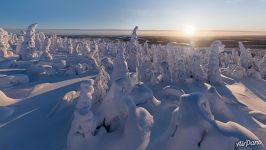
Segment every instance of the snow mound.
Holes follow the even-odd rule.
[[[137,83],[133,88],[130,94],[130,95],[134,101],[137,106],[145,106],[143,107],[148,108],[152,110],[153,110],[157,107],[155,106],[159,106],[161,102],[154,97],[153,92],[148,86],[141,82],[139,83]]]
[[[211,112],[211,106],[207,98],[201,93],[194,93],[190,94],[186,94],[181,97],[180,104],[179,108],[175,109],[172,114],[172,118],[168,128],[164,133],[153,142],[149,145],[148,149],[155,150],[159,149],[174,150],[178,147],[179,150],[210,150],[215,149],[219,150],[232,149],[232,150],[236,148],[236,143],[241,140],[259,141],[259,139],[250,131],[246,128],[234,122],[228,121],[230,122],[225,123],[215,120],[215,116]],[[252,146],[252,149],[263,150],[263,145]]]
[[[77,98],[79,96],[79,92],[75,91],[71,91],[67,93],[66,93],[63,98],[64,101],[70,102]]]
[[[37,95],[35,94],[40,93],[50,88],[52,85],[51,83],[41,83],[43,84],[39,84],[33,87],[30,93],[30,95]]]
[[[16,102],[14,99],[10,98],[9,97],[5,95],[5,93],[0,90],[0,106],[6,106],[12,104]]]
[[[4,88],[13,86],[27,83],[29,82],[29,77],[27,75],[23,74],[16,74],[14,75],[1,75],[0,78],[0,88]]]
[[[248,111],[245,106],[239,103],[232,100],[230,100],[220,95],[217,91],[215,87],[210,87],[206,95],[205,95],[211,107],[211,110],[216,119],[217,119],[224,122],[233,121],[245,126],[246,127],[253,127],[255,128],[259,126],[252,118],[249,114]]]
[[[265,125],[266,125],[266,114],[262,112],[256,111],[253,111],[249,112],[250,115]]]
[[[169,86],[167,86],[163,88],[163,94],[168,97],[170,96],[174,96],[174,97],[178,98],[182,95],[186,93],[181,89],[176,89],[175,87]]]

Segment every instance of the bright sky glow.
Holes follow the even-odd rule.
[[[213,30],[266,31],[266,0],[1,0],[0,5],[0,26],[6,28],[25,28],[28,24],[36,22],[39,24],[39,28],[56,28],[79,29],[131,29],[137,24],[141,29],[152,30],[182,30],[188,23],[194,26],[198,31],[203,30]]]

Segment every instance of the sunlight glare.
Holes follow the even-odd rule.
[[[185,31],[186,35],[187,35],[191,36],[195,34],[195,28],[193,26],[189,25],[188,25],[185,27]]]

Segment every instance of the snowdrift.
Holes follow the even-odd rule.
[[[13,99],[8,97],[9,96],[4,95],[6,94],[0,90],[0,108],[2,106],[6,106],[12,104],[16,102],[17,101]]]

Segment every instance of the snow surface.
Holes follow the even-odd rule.
[[[80,39],[62,38],[56,35],[49,36],[37,30],[37,24],[31,24],[24,33],[19,35],[8,33],[1,28],[0,33],[0,144],[0,149],[9,150],[137,150],[226,150],[242,149],[266,150],[266,95],[265,66],[266,54],[250,55],[251,50],[246,48],[243,43],[239,42],[240,56],[237,49],[227,53],[221,41],[214,41],[209,48],[198,48],[190,46],[175,46],[170,43],[165,45],[151,44],[147,41],[143,44],[139,44],[136,25],[128,42],[102,39]],[[244,147],[237,147],[237,142],[246,140],[261,141],[261,144]]]

